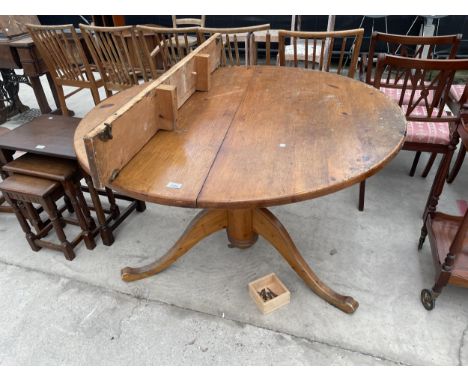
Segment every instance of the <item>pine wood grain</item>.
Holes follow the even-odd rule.
[[[212,73],[211,91],[195,93],[178,111],[177,132],[159,131],[122,170],[110,186],[121,192],[147,201],[171,205],[192,207],[245,208],[291,203],[331,193],[361,181],[377,172],[397,154],[404,140],[406,122],[401,110],[378,90],[357,81],[330,73],[283,67],[243,67],[221,68]],[[111,114],[116,104],[128,99],[124,91],[118,100],[113,97],[105,101],[82,121],[75,136],[75,144],[80,162],[86,162],[80,149],[80,140],[96,121],[105,120],[106,102],[113,103],[107,115]],[[183,184],[180,189],[167,188],[168,181]]]

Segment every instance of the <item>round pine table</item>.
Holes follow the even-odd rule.
[[[259,235],[270,242],[311,289],[329,303],[348,313],[355,312],[359,303],[351,297],[338,294],[321,281],[301,255],[286,229],[267,207],[297,202],[326,195],[360,182],[383,168],[399,151],[404,141],[406,120],[398,105],[374,88],[356,80],[330,73],[286,67],[255,66],[219,68],[213,73],[209,92],[195,92],[178,111],[176,131],[158,131],[121,171],[116,179],[106,186],[134,198],[165,205],[203,209],[193,220],[179,239],[167,253],[150,264],[136,268],[127,267],[121,270],[122,280],[132,281],[152,276],[167,268],[202,239],[219,230],[226,230],[231,247],[248,248],[255,243]],[[82,137],[117,110],[148,85],[140,85],[119,93],[96,106],[80,123],[75,134],[75,150],[83,169],[90,171]]]

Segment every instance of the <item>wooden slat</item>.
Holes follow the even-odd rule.
[[[161,127],[161,118],[154,118],[156,111],[156,106],[158,95],[157,88],[161,85],[173,85],[177,90],[177,108],[180,108],[183,104],[196,90],[197,77],[196,72],[196,55],[200,53],[209,55],[208,66],[210,74],[219,66],[219,35],[214,35],[198,48],[163,75],[152,83],[115,113],[97,126],[84,137],[85,147],[88,158],[90,172],[94,182],[99,187],[110,183],[122,169]],[[111,130],[112,138],[106,133]]]

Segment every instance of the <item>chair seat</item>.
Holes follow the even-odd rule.
[[[429,122],[407,121],[407,134],[405,140],[407,142],[434,144],[448,145],[450,141],[450,131],[448,122]],[[411,114],[413,116],[427,116],[426,108],[422,106],[417,106]],[[406,113],[407,109],[407,105],[402,105],[402,110]],[[434,109],[434,114],[438,113],[438,109]]]
[[[27,195],[44,198],[49,195],[53,192],[60,188],[60,184],[57,182],[45,179],[21,175],[12,175],[4,180],[0,185],[0,190],[6,193],[13,193]]]
[[[312,61],[319,62],[322,48],[320,42],[317,42],[316,46],[315,59],[314,58],[314,48],[313,44],[308,44],[308,61]],[[305,60],[305,43],[302,39],[297,42],[297,60]],[[285,48],[285,58],[288,62],[288,60],[294,60],[294,45],[286,45]]]
[[[450,97],[454,100],[458,102],[460,99],[464,91],[466,85],[464,84],[460,84],[462,85],[452,85],[450,89]]]
[[[401,92],[402,94],[402,89],[396,88],[380,87],[380,91],[393,100],[398,103],[400,102]],[[407,89],[403,98],[403,100],[402,104],[407,106],[410,102],[412,90],[408,89]],[[429,93],[427,99],[430,104],[433,100],[433,90],[429,90]],[[417,90],[414,95],[413,102],[417,100],[421,95],[421,91]]]
[[[28,153],[8,163],[2,167],[3,171],[4,171],[16,174],[20,174],[39,177],[62,182],[73,178],[79,170],[77,162],[72,160],[60,159]]]

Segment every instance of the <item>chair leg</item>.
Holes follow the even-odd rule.
[[[99,225],[100,234],[104,245],[108,246],[112,245],[115,239],[113,235],[112,230],[107,224],[105,215],[100,201],[99,196],[89,175],[85,175],[85,180],[88,186],[90,195],[94,206],[98,221]]]
[[[95,105],[98,105],[100,102],[100,98],[98,89],[95,87],[91,87],[90,89],[93,99]]]
[[[77,218],[80,227],[82,231],[83,239],[87,248],[90,249],[94,249],[96,246],[96,244],[88,223],[84,216],[82,208],[78,200],[76,189],[73,182],[67,181],[69,182],[65,182],[64,187],[65,193],[69,195],[69,198],[74,208]]]
[[[77,199],[83,213],[85,219],[87,223],[87,225],[91,231],[95,229],[96,228],[96,224],[90,213],[87,202],[86,201],[82,192],[80,183],[78,182],[74,183],[76,195],[77,195]]]
[[[421,232],[418,245],[418,250],[421,250],[423,246],[425,239],[428,233],[427,228],[425,223],[424,221],[423,226],[421,229]]]
[[[63,87],[61,86],[56,85],[55,87],[56,89],[62,115],[66,116],[70,116],[69,110],[68,109],[66,105],[65,99],[65,95],[63,89]]]
[[[358,207],[359,211],[363,211],[364,209],[365,191],[365,187],[366,181],[364,180],[360,183],[359,190],[359,203]]]
[[[36,252],[42,248],[35,244],[36,235],[32,232],[30,227],[27,221],[22,212],[17,200],[13,200],[6,195],[4,195],[9,204],[12,206],[13,210],[22,229],[25,234],[26,239],[30,246],[32,250]]]
[[[464,161],[466,150],[465,146],[462,144],[459,150],[456,161],[455,162],[447,177],[447,183],[452,183],[456,177]]]
[[[42,221],[37,211],[31,203],[23,202],[22,205],[23,205],[25,210],[26,210],[27,216],[35,230],[37,234],[38,233],[45,227],[45,225]]]
[[[67,240],[66,236],[63,230],[62,226],[59,212],[54,202],[49,198],[45,198],[41,203],[44,209],[49,216],[58,238],[61,244],[62,250],[64,254],[66,259],[70,261],[75,258],[75,254],[71,245]]]
[[[417,151],[415,155],[411,169],[409,174],[410,176],[414,176],[421,154],[421,151]]]
[[[64,197],[64,201],[68,212],[72,214],[73,213],[75,212],[75,208],[72,202],[70,197],[66,195]]]
[[[431,153],[431,155],[421,176],[425,178],[428,174],[430,171],[435,160],[437,156],[437,153]]]
[[[110,211],[111,215],[114,220],[118,218],[120,215],[120,211],[118,206],[116,203],[115,196],[112,190],[106,187],[105,189],[110,205]]]

